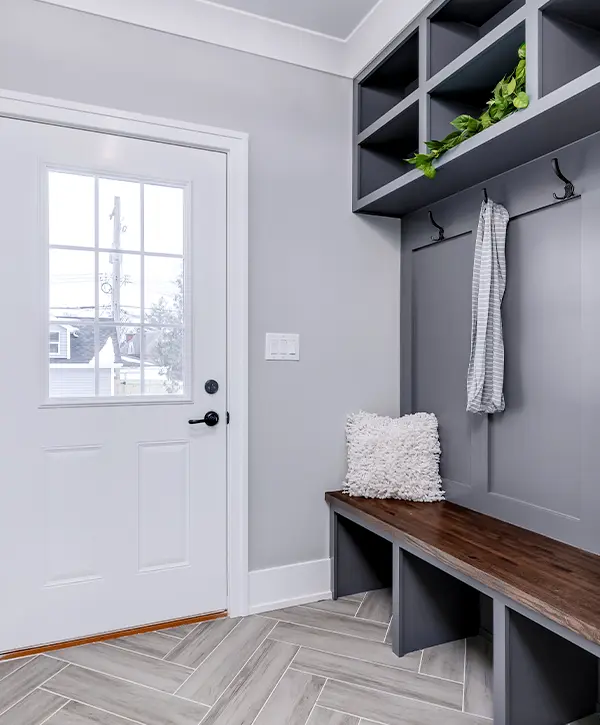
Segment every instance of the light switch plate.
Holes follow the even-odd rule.
[[[299,352],[299,334],[266,333],[266,338],[265,359],[273,361],[299,361],[300,357]]]

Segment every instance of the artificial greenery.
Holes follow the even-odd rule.
[[[513,72],[499,82],[494,90],[492,99],[487,102],[487,108],[478,119],[465,114],[460,116],[450,123],[456,129],[441,141],[427,141],[426,145],[431,153],[425,154],[417,153],[413,157],[405,160],[423,171],[424,175],[429,178],[435,178],[436,170],[433,164],[435,160],[440,158],[446,152],[517,111],[529,107],[529,98],[525,91],[526,83],[526,47],[524,43],[518,50],[519,62]]]

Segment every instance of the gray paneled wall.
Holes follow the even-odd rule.
[[[442,447],[442,474],[450,498],[462,504],[587,549],[600,553],[600,470],[597,463],[600,446],[600,156],[600,135],[593,136],[558,153],[563,171],[574,181],[579,198],[537,211],[553,201],[553,192],[562,193],[562,186],[552,172],[549,156],[487,182],[488,193],[493,200],[505,204],[512,216],[524,215],[510,222],[507,243],[508,284],[503,308],[506,412],[495,416],[476,416],[466,413],[466,377],[470,350],[471,286],[475,234],[482,197],[481,188],[467,190],[432,207],[437,222],[445,227],[447,240],[434,244],[426,208],[403,219],[402,280],[402,402],[404,412],[423,410],[438,414]]]

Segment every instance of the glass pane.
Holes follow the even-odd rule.
[[[139,323],[141,314],[141,291],[140,272],[141,262],[140,255],[109,253],[99,253],[99,319],[107,319],[122,323]]]
[[[157,325],[172,324],[182,324],[184,319],[183,260],[179,259],[145,256],[145,312],[146,322]]]
[[[119,341],[119,366],[115,372],[114,396],[139,396],[143,394],[141,380],[141,333],[140,328],[125,326],[117,329]]]
[[[94,326],[90,324],[79,325],[55,322],[50,324],[50,340],[56,339],[57,334],[59,339],[59,354],[55,357],[50,350],[49,357],[49,398],[95,397],[95,347]]]
[[[94,252],[62,250],[51,249],[49,261],[49,280],[50,314],[51,318],[94,319],[95,293],[94,277],[95,257]]]
[[[93,247],[95,243],[95,208],[94,189],[95,183],[93,177],[52,171],[48,173],[49,193],[49,245],[60,245]]]
[[[145,184],[144,189],[144,251],[153,252],[183,255],[184,223],[184,189],[152,185]]]
[[[139,251],[141,235],[141,187],[140,183],[100,178],[99,183],[99,246],[103,248],[116,248]],[[120,225],[117,220],[118,215],[120,219]]]
[[[184,390],[184,361],[185,357],[184,332],[183,328],[144,328],[144,376],[145,380],[144,395],[160,395],[183,394]]]

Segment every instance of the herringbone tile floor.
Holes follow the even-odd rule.
[[[445,645],[397,659],[388,643],[391,608],[390,593],[385,591],[282,610],[238,620],[219,620],[56,651],[48,655],[0,662],[0,725],[199,725],[322,725],[491,725],[491,646],[481,638]]]

